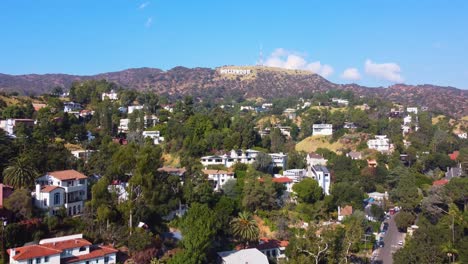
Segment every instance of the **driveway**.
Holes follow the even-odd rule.
[[[384,247],[376,249],[373,254],[373,259],[372,263],[376,263],[391,264],[393,263],[392,254],[400,248],[398,244],[399,241],[404,241],[406,234],[399,232],[397,228],[394,220],[395,214],[388,220],[389,226],[387,231],[384,237]]]

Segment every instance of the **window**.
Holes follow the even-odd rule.
[[[60,200],[60,193],[55,193],[54,196],[54,205],[59,205],[61,203]]]
[[[47,206],[47,199],[44,199],[43,204],[44,202],[44,206]]]
[[[80,247],[79,250],[81,252],[86,251],[86,247]]]
[[[33,264],[33,259],[29,259],[28,262],[28,264]]]
[[[109,262],[109,256],[105,256],[104,258],[104,262],[107,263]]]
[[[46,263],[49,262],[49,256],[45,256],[44,259],[45,264]]]
[[[275,251],[277,250],[272,250],[272,256],[275,257],[276,257],[277,252]]]
[[[36,258],[36,263],[39,264],[41,263],[41,258]]]
[[[84,185],[85,184],[85,180],[84,179],[80,179],[79,182],[80,185]]]
[[[89,261],[86,261],[86,264],[89,264]]]

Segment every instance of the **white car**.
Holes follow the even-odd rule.
[[[399,241],[398,244],[399,246],[403,246],[403,241]]]

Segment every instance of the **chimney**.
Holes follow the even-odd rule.
[[[16,254],[16,248],[11,248],[10,251],[10,257],[14,257]]]

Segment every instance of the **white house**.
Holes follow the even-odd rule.
[[[123,132],[124,133],[129,131],[129,125],[130,119],[126,118],[127,119],[120,119],[120,122],[118,128],[119,132]]]
[[[240,106],[240,111],[245,111],[243,110],[248,111],[253,111],[254,109],[254,107],[250,106]]]
[[[412,121],[412,116],[410,115],[408,115],[404,117],[403,120],[403,124],[406,125],[410,124]]]
[[[164,137],[161,137],[160,135],[160,131],[143,131],[142,135],[143,135],[144,138],[150,138],[152,139],[154,144],[157,145],[164,141]]]
[[[102,93],[101,97],[103,98],[100,98],[104,101],[106,98],[110,100],[118,100],[118,94],[113,90],[112,89],[109,93],[103,92],[105,93]]]
[[[362,153],[360,152],[355,151],[351,151],[345,155],[353,160],[358,160],[362,159]]]
[[[311,167],[312,171],[312,178],[314,178],[322,189],[325,195],[329,195],[330,188],[331,182],[331,175],[327,168],[325,166],[317,165],[316,165]]]
[[[258,155],[259,151],[254,150],[250,149],[245,150],[247,151],[237,150],[230,150],[232,152],[221,155],[205,156],[201,158],[201,162],[204,166],[213,165],[222,165],[228,167],[228,168],[232,166],[236,163],[252,164],[256,159],[257,154]],[[280,153],[271,153],[269,154],[272,158],[272,162],[274,166],[281,167],[285,167],[287,159],[287,155]]]
[[[334,102],[338,104],[341,104],[347,106],[349,104],[349,100],[345,99],[336,98],[332,98],[332,102]]]
[[[20,124],[22,124],[28,127],[30,127],[34,126],[35,121],[32,119],[7,119],[5,120],[0,120],[0,129],[3,129],[9,136],[13,136],[15,133],[16,127]]]
[[[467,139],[468,137],[468,136],[467,132],[462,132],[455,134],[461,139]]]
[[[377,135],[376,134],[375,139],[368,140],[367,144],[369,149],[374,149],[381,152],[386,152],[390,151],[391,147],[389,140],[386,135]]]
[[[418,113],[418,108],[416,107],[407,107],[406,111],[409,113],[413,113],[417,115]]]
[[[333,128],[332,124],[313,124],[313,135],[332,135],[333,131],[332,126]]]
[[[73,263],[82,264],[117,264],[116,249],[110,246],[102,246],[92,245],[92,243],[84,239],[82,234],[73,235],[65,236],[40,240],[38,244],[29,245],[21,247],[11,248],[7,250],[10,264],[40,264],[38,263],[51,264]]]
[[[339,205],[338,208],[338,221],[342,221],[345,217],[351,216],[353,213],[353,207],[351,205],[347,205],[342,208]]]
[[[287,245],[288,247],[289,242],[284,240],[280,241],[275,239],[262,238],[259,240],[259,244],[256,247],[257,249],[269,258],[273,258],[277,260],[286,258],[285,252]]]
[[[120,203],[127,201],[129,197],[129,194],[127,190],[128,183],[126,182],[114,181],[113,183],[108,186],[108,191],[111,193],[113,193],[117,196],[117,200],[119,204]]]
[[[141,110],[145,107],[142,105],[131,105],[133,106],[128,106],[128,108],[127,113],[130,114],[134,112],[136,110]]]
[[[296,110],[292,108],[288,108],[283,111],[283,115],[284,115],[289,119],[295,119],[296,117]]]
[[[371,192],[373,193],[368,193],[369,198],[371,198],[377,201],[379,201],[388,200],[388,194],[387,192],[383,193],[377,192]]]
[[[60,171],[49,172],[36,180],[36,185],[35,192],[31,192],[34,199],[35,206],[39,208],[47,211],[49,215],[55,215],[63,206],[66,210],[68,215],[73,215],[82,214],[84,207],[84,203],[87,199],[87,181],[88,177],[77,171],[73,170],[66,170]]]
[[[217,252],[219,258],[217,263],[224,264],[247,264],[245,263],[254,264],[267,264],[269,263],[266,255],[265,255],[256,248],[252,248],[248,249],[244,249],[237,251],[235,250],[231,251]]]
[[[73,102],[65,102],[64,105],[64,112],[68,113],[72,112],[76,112],[82,109],[82,108],[81,104]]]
[[[206,169],[202,171],[208,178],[208,180],[213,181],[215,191],[220,191],[226,182],[231,179],[235,179],[234,176],[234,172],[232,172],[221,170],[216,170]]]
[[[263,103],[261,107],[264,109],[268,109],[273,107],[273,104],[271,103]]]
[[[283,176],[286,177],[287,177],[292,180],[296,183],[301,181],[301,180],[307,176],[307,171],[304,169],[291,169],[289,170],[284,170],[283,172]]]
[[[328,160],[323,157],[322,155],[312,152],[306,156],[306,158],[307,166],[310,167],[310,166],[321,165],[325,166]]]

